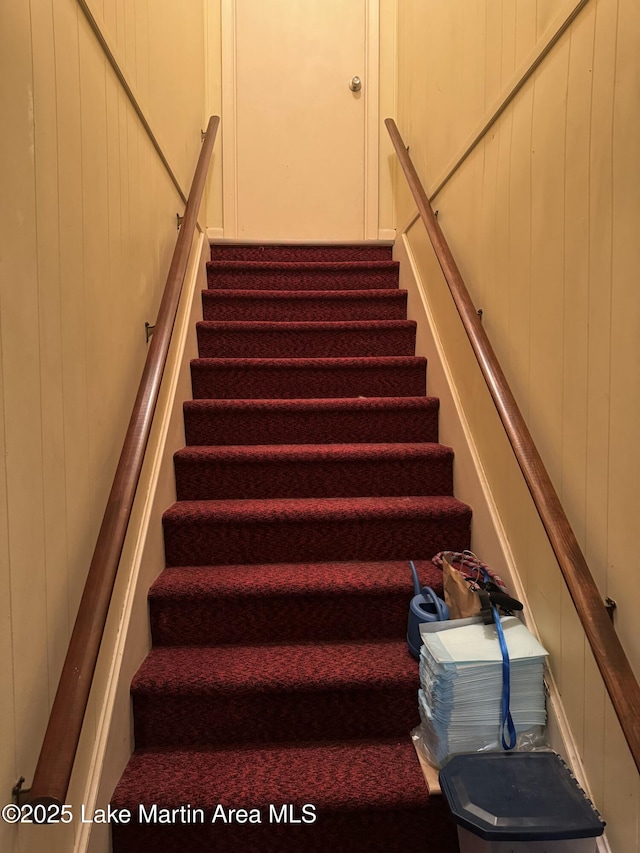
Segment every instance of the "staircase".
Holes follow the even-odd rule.
[[[398,290],[398,269],[387,246],[229,246],[214,246],[203,299],[204,321],[198,324],[199,356],[192,364],[193,400],[184,404],[187,447],[175,455],[177,501],[163,516],[167,567],[149,592],[153,648],[132,682],[136,749],[113,796],[112,806],[132,810],[132,822],[112,825],[114,853],[189,851],[245,851],[265,853],[296,851],[457,851],[456,834],[442,797],[430,798],[408,733],[417,723],[418,666],[405,649],[406,614],[412,589],[407,559],[416,559],[424,583],[441,588],[441,578],[429,559],[440,550],[469,548],[471,510],[452,496],[452,450],[437,443],[438,400],[426,396],[426,361],[414,356],[415,324],[406,320],[406,292]]]

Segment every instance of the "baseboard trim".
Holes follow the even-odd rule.
[[[333,247],[346,246],[359,246],[363,247],[372,246],[392,246],[395,241],[395,231],[393,237],[368,240],[313,240],[297,239],[287,240],[283,239],[277,240],[270,240],[248,239],[240,240],[231,238],[217,237],[212,236],[210,232],[215,229],[207,229],[207,236],[211,243],[231,245],[256,246],[279,246],[283,245],[292,246],[298,245],[303,246]]]
[[[378,234],[378,240],[385,241],[389,241],[394,242],[396,238],[396,229],[392,229],[379,229]]]

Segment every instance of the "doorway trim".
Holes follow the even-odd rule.
[[[238,239],[238,199],[236,87],[236,0],[221,0],[222,119],[223,221],[224,239]],[[365,100],[364,209],[364,239],[377,240],[379,236],[378,214],[379,202],[379,121],[380,0],[365,0],[365,60],[366,74],[364,90]]]

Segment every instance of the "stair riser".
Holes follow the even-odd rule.
[[[415,348],[415,328],[405,328],[382,330],[338,330],[334,332],[321,330],[278,331],[253,331],[211,329],[199,324],[197,332],[200,358],[232,357],[245,358],[258,357],[269,358],[318,357],[413,356]]]
[[[167,566],[182,566],[318,561],[429,559],[442,550],[462,551],[470,547],[470,514],[433,515],[416,513],[413,517],[369,518],[364,514],[360,519],[310,520],[292,518],[289,522],[234,523],[218,522],[213,518],[176,519],[165,516],[164,521]]]
[[[367,298],[344,298],[294,297],[286,297],[270,295],[260,296],[223,295],[210,290],[202,293],[204,320],[214,320],[303,321],[394,320],[406,320],[406,292],[400,291],[392,295],[380,296],[374,295]]]
[[[251,598],[224,596],[190,601],[183,598],[150,600],[151,627],[154,646],[187,646],[229,644],[244,644],[258,636],[263,643],[311,642],[390,639],[403,637],[406,633],[408,604],[412,592],[408,576],[406,589],[401,592],[372,595],[354,593],[340,597],[334,595],[262,596]]]
[[[402,458],[392,460],[381,458],[351,462],[320,459],[313,461],[226,463],[198,458],[188,459],[175,457],[177,500],[210,500],[240,498],[392,496],[413,495],[451,495],[453,490],[452,458],[434,459],[426,456],[418,459]]]
[[[248,245],[244,246],[217,244],[211,244],[211,260],[232,261],[295,262],[335,262],[358,261],[386,261],[392,259],[392,246],[352,246],[348,245],[318,246],[301,245],[297,246],[275,245]]]
[[[250,367],[209,364],[205,361],[191,363],[193,399],[292,399],[420,396],[426,394],[426,372],[424,362],[407,365],[377,365],[352,367],[274,366],[269,365]]]
[[[266,290],[350,290],[373,289],[392,289],[398,287],[398,271],[395,267],[372,271],[359,269],[327,271],[322,270],[312,271],[304,271],[283,268],[278,270],[264,269],[237,269],[221,268],[209,266],[207,272],[207,284],[209,289]]]
[[[319,809],[314,824],[278,823],[276,819],[270,820],[271,813],[268,807],[261,809],[261,823],[242,823],[234,820],[224,824],[220,818],[212,824],[212,810],[207,811],[204,823],[183,824],[137,823],[138,804],[127,803],[134,815],[130,824],[114,824],[112,828],[113,848],[118,853],[149,853],[155,851],[202,853],[238,853],[242,851],[261,853],[323,853],[346,850],[350,853],[391,853],[416,850],[416,839],[438,839],[432,850],[438,853],[445,850],[451,853],[458,849],[456,830],[443,796],[429,800],[428,807],[403,808],[331,810]],[[248,786],[246,800],[241,803],[228,803],[227,807],[251,809],[253,803]],[[297,802],[293,819],[299,822],[302,818],[302,802]],[[181,808],[185,801],[165,804],[159,796],[153,800],[168,807]],[[276,815],[280,814],[283,801],[277,800],[274,805]],[[196,796],[190,796],[188,802],[197,803]]]
[[[379,410],[339,409],[257,409],[217,410],[190,403],[185,404],[185,421],[186,441],[188,445],[208,445],[293,444],[398,442],[438,442],[438,405],[436,400],[427,408]]]
[[[252,743],[325,740],[347,740],[374,737],[406,737],[408,730],[419,723],[414,683],[385,687],[320,689],[307,692],[299,690],[288,692],[269,691],[262,693],[255,690],[227,694],[209,695],[133,694],[136,748],[176,747]]]

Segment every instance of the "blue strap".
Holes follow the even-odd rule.
[[[510,664],[507,646],[497,607],[494,604],[492,607],[503,660],[502,672],[503,676],[502,702],[501,713],[501,739],[503,750],[512,750],[516,745],[517,735],[510,711]],[[506,724],[509,739],[507,743],[505,737],[505,726]]]
[[[507,645],[498,610],[497,605],[492,605],[493,616],[500,645],[503,660],[502,671],[503,679],[501,713],[501,726],[500,730],[502,746],[504,750],[509,750],[514,749],[516,745],[517,735],[510,711],[510,663]],[[488,582],[490,579],[487,571],[483,569],[484,581]],[[507,743],[505,738],[505,725],[507,729],[509,739]]]

